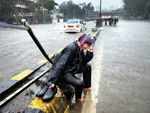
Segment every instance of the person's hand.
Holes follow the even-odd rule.
[[[89,52],[93,52],[93,46],[90,46],[88,50]]]
[[[56,85],[52,83],[49,87],[50,88],[54,88]]]
[[[48,87],[50,88],[54,88],[56,85],[54,83],[50,82],[51,83],[47,83]]]

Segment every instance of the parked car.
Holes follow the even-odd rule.
[[[70,19],[66,21],[64,25],[64,32],[80,32],[84,30],[85,30],[85,24],[82,20],[78,19]]]

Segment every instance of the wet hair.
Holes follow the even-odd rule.
[[[91,45],[94,43],[94,39],[92,39],[89,35],[85,34],[84,34],[80,36],[78,40],[80,43],[82,45],[86,43],[86,44]]]

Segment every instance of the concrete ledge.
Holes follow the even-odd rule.
[[[29,110],[30,108],[33,109],[37,109],[43,111],[43,113],[57,113],[59,110],[59,113],[70,113],[69,106],[69,104],[68,106],[65,98],[66,97],[59,96],[55,96],[54,99],[53,99],[49,102],[42,102],[44,101],[40,98],[37,98],[37,97],[32,100],[29,106]]]
[[[46,63],[44,64],[43,64],[38,67],[32,72],[26,76],[22,79],[17,81],[18,80],[13,80],[3,81],[3,83],[1,83],[0,90],[0,98],[1,96],[0,101],[1,101],[12,92],[17,88],[15,87],[18,87],[23,83],[28,80],[28,78],[32,75],[43,66],[47,64]],[[2,85],[3,84],[5,85]]]

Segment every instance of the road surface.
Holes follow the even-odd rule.
[[[150,69],[150,49],[149,51],[150,45],[150,23],[142,21],[120,21],[117,26],[109,27],[104,27],[102,31],[99,36],[95,46],[95,56],[92,62],[92,66],[93,70],[92,75],[93,80],[92,81],[92,92],[93,108],[95,105],[95,109],[97,113],[149,113],[150,111]],[[43,29],[43,32],[37,32],[37,36],[46,38],[40,38],[42,43],[47,50],[51,52],[54,49],[51,49],[57,47],[61,44],[62,40],[58,40],[57,38],[63,39],[66,44],[73,40],[67,37],[71,36],[75,34],[63,34],[60,29],[59,38],[53,33],[53,38],[48,34],[50,30],[43,26],[34,26],[33,28],[38,30]],[[25,49],[19,49],[18,46],[16,48],[17,43],[14,43],[14,49],[12,45],[9,49],[19,50],[22,52],[20,53],[25,53],[32,58],[35,58],[34,56],[32,57],[31,56],[38,52],[33,44],[27,44],[33,41],[29,42],[30,38],[27,39],[28,35],[26,35],[26,39],[23,39],[27,42],[21,46]],[[22,96],[16,98],[17,102],[13,104],[9,104],[9,107],[5,107],[3,111],[8,111],[8,108],[13,111],[23,109],[23,106],[19,106],[19,104],[22,105],[26,100],[31,98],[26,97],[25,100]],[[7,54],[1,54],[5,57],[0,60],[1,63],[3,63],[4,67],[7,67],[7,63],[5,61],[9,60],[12,57],[7,57]],[[19,40],[22,40],[22,37],[20,37],[18,32],[13,32],[14,34],[9,37],[10,42],[17,34]],[[4,48],[9,48],[9,45],[5,46],[5,37],[4,39],[0,39],[4,41],[2,44]],[[82,113],[89,113],[88,108],[90,108],[88,105],[84,107],[86,112]],[[28,62],[31,61],[37,62],[39,60],[33,61],[36,59],[30,59],[29,57]],[[5,31],[9,34],[13,31]],[[3,66],[1,66],[0,70],[3,71]],[[28,54],[28,48],[31,49]],[[14,63],[12,67],[18,64]],[[19,62],[19,64],[24,63],[25,62]],[[51,39],[47,38],[47,34],[50,38]],[[5,53],[4,49],[0,49],[4,52]],[[36,49],[37,52],[32,51]],[[19,54],[15,56],[20,57]],[[17,108],[14,107],[16,104]],[[47,42],[46,40],[51,40]],[[10,52],[10,54],[15,55]],[[35,48],[33,50],[31,48]],[[4,31],[3,35],[4,38]],[[54,40],[52,43],[51,41]],[[26,62],[26,56],[25,58]]]
[[[11,77],[20,72],[27,69],[34,69],[42,63],[42,59],[44,59],[29,35],[28,35],[27,31],[20,31],[22,30],[0,28],[0,74],[0,81],[6,81],[10,79],[11,79]],[[62,24],[58,24],[38,25],[33,25],[32,27],[35,34],[38,38],[41,43],[49,55],[51,55],[56,52],[60,49],[65,46],[70,42],[71,42],[77,38],[80,34],[81,33],[73,34],[68,34],[63,32],[63,24],[61,23]]]
[[[122,21],[115,27],[105,27],[101,33],[96,45],[96,54],[93,63],[93,68],[95,69],[93,73],[93,82],[94,92],[96,96],[96,109],[97,113],[150,113],[150,56],[150,23],[142,21]]]

